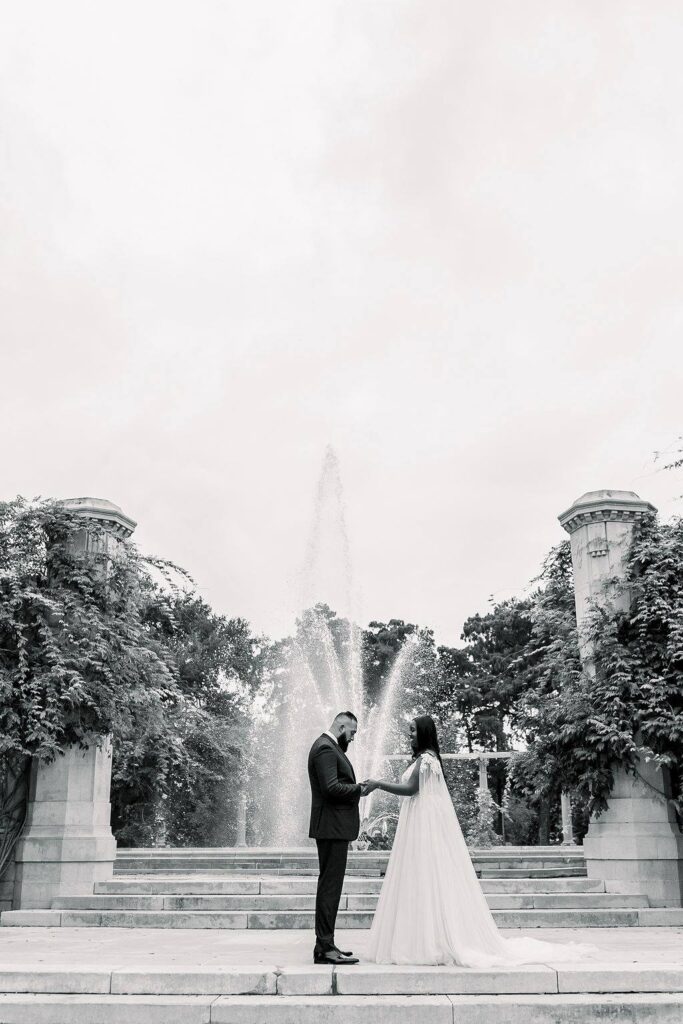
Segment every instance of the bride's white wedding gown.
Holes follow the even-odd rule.
[[[596,952],[595,948],[575,943],[556,944],[525,937],[505,939],[498,931],[475,873],[443,775],[439,759],[429,753],[423,753],[419,762],[419,789],[412,797],[403,797],[394,843],[370,933],[369,959],[377,963],[415,965],[452,965],[479,968],[575,959]],[[417,767],[417,761],[402,776],[404,782]]]

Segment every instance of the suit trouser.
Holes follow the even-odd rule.
[[[320,870],[316,896],[315,922],[316,950],[322,952],[329,951],[334,945],[334,933],[337,914],[343,886],[348,854],[348,840],[332,839],[317,839],[317,843],[319,866]]]

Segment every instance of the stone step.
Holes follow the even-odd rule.
[[[215,895],[242,894],[277,894],[290,893],[299,895],[316,893],[317,877],[282,877],[266,875],[243,878],[186,876],[158,876],[122,878],[96,883],[94,889],[97,894]],[[494,894],[511,893],[571,893],[588,892],[601,893],[605,891],[604,881],[583,877],[532,879],[482,879],[483,892]],[[344,892],[350,894],[379,893],[384,879],[346,877]]]
[[[205,866],[217,870],[223,869],[231,872],[246,871],[255,873],[273,871],[304,871],[318,866],[318,857],[294,860],[283,859],[279,860],[258,859],[242,860],[215,857],[187,858],[181,855],[171,857],[157,858],[117,858],[115,864],[116,873],[136,867],[143,873],[153,870],[176,870],[184,866],[191,871],[201,871]],[[481,858],[473,857],[472,861],[477,869],[513,869],[517,870],[545,868],[581,868],[585,866],[584,858],[539,858],[535,859],[517,858]],[[388,856],[381,860],[359,862],[349,858],[347,865],[348,870],[369,873],[386,870]]]
[[[115,875],[201,872],[205,873],[226,872],[236,876],[244,874],[265,873],[281,875],[317,875],[317,852],[312,846],[298,850],[263,849],[241,850],[232,848],[220,849],[199,849],[165,848],[141,850],[134,849],[118,851],[115,866]],[[498,872],[514,872],[509,877],[528,877],[539,871],[550,877],[586,874],[583,850],[579,847],[495,847],[487,850],[471,850],[472,858],[477,871],[489,877],[508,877]],[[349,857],[347,874],[352,877],[365,876],[379,877],[385,872],[389,851],[351,851]]]
[[[510,868],[483,867],[475,865],[479,877],[507,879],[522,878],[543,878],[586,877],[586,866],[572,866],[560,865],[556,867]],[[256,874],[268,874],[274,877],[316,877],[318,873],[318,865],[312,862],[310,867],[298,869],[287,867],[281,869],[267,868],[257,870],[252,867],[240,869],[226,868],[219,866],[201,866],[196,869],[203,875],[212,875],[216,877],[238,879]],[[128,869],[122,869],[117,865],[114,874],[115,878],[140,875],[142,873],[152,876],[156,874],[165,875],[174,874],[183,876],[188,874],[188,864],[153,866],[136,864]],[[384,876],[385,870],[351,869],[346,870],[346,877],[364,878],[369,877],[380,878]]]
[[[240,999],[245,997],[185,996],[123,996],[100,994],[18,994],[0,994],[0,1024],[208,1024],[219,1019],[211,1013],[222,997]]]
[[[150,848],[134,847],[118,847],[117,859],[135,857],[142,860],[152,858],[183,856],[187,858],[219,857],[223,859],[246,860],[284,860],[316,858],[317,854],[315,842],[303,847],[154,847]],[[473,859],[553,858],[558,859],[584,859],[583,847],[574,845],[565,846],[556,844],[545,846],[518,846],[508,845],[485,847],[475,847],[470,850]],[[389,854],[387,850],[357,850],[352,848],[349,852],[349,861],[367,862],[386,860]]]
[[[147,928],[301,929],[314,930],[314,914],[309,911],[247,911],[101,910],[68,910],[4,911],[0,917],[2,926],[19,927],[92,927]],[[532,909],[492,911],[494,919],[500,928],[538,928],[677,927],[683,926],[683,908],[642,908],[616,909]],[[338,928],[368,929],[374,916],[370,911],[340,911],[337,921]]]
[[[197,871],[204,875],[213,875],[217,877],[233,877],[238,880],[245,876],[251,876],[255,873],[267,873],[276,877],[293,877],[297,876],[306,877],[318,876],[318,864],[311,862],[310,866],[298,869],[286,866],[281,869],[275,868],[261,868],[257,869],[252,866],[239,868],[206,865],[198,867]],[[168,874],[187,875],[189,866],[185,863],[174,866],[164,863],[163,866],[142,866],[137,863],[129,869],[115,865],[114,877],[136,876],[144,872],[149,875],[160,874]],[[347,877],[367,877],[382,878],[385,872],[384,868],[375,870],[355,868],[349,868],[346,872]]]
[[[158,895],[241,895],[257,894],[262,891],[262,881],[259,877],[249,878],[194,878],[190,876],[166,877],[136,877],[126,878],[117,876],[112,880],[96,882],[94,886],[95,894],[123,895],[127,894]],[[309,880],[305,879],[299,882],[295,879],[290,879],[287,884],[288,888],[275,891],[286,891],[294,893],[309,891],[308,886]],[[381,880],[374,880],[365,884],[376,884],[378,891],[381,886]],[[315,885],[312,881],[312,891],[315,891]],[[363,889],[363,891],[376,891],[373,889]],[[275,879],[276,885],[281,880]]]
[[[412,967],[359,964],[355,968],[343,967],[335,971],[333,991],[340,995],[412,995],[423,994],[474,995],[584,993],[652,992],[683,993],[683,967],[680,963],[656,965],[649,964],[585,962],[576,964],[566,963],[522,966],[492,970],[451,967]],[[287,979],[278,978],[278,992],[283,991]]]
[[[288,894],[179,895],[133,895],[109,894],[58,898],[53,901],[51,909],[68,910],[85,910],[204,911],[280,911],[297,912],[315,910],[315,894]],[[631,909],[650,906],[647,897],[643,896],[597,893],[565,893],[545,894],[530,893],[526,894],[487,894],[488,905],[493,910],[574,909],[609,909],[614,908]],[[362,911],[375,911],[379,897],[375,894],[342,894],[339,910]]]
[[[559,866],[556,868],[552,867],[514,868],[496,868],[490,867],[482,868],[481,872],[477,872],[481,878],[503,878],[507,879],[520,878],[545,878],[568,877],[586,877],[586,867]]]
[[[301,868],[317,863],[317,853],[304,857],[227,857],[217,854],[188,855],[181,850],[175,849],[161,855],[141,857],[134,853],[127,856],[119,853],[116,858],[116,865],[143,864],[159,865],[177,863],[199,866],[204,862],[229,867],[253,867],[259,869],[288,867]],[[485,856],[474,854],[471,858],[476,865],[501,867],[529,867],[562,865],[574,866],[586,863],[583,856],[508,856],[498,853]],[[389,850],[381,856],[370,858],[358,858],[349,853],[348,864],[349,868],[368,869],[383,869],[389,860]]]
[[[527,877],[517,878],[490,878],[484,877],[480,878],[482,890],[487,893],[525,893],[529,892],[546,893],[575,892],[605,892],[605,882],[600,879],[590,879],[583,875],[561,877],[531,878]]]
[[[683,993],[652,993],[613,994],[403,995],[364,996],[345,995],[325,996],[233,995],[162,996],[87,994],[0,994],[0,1024],[265,1024],[347,1024],[479,1024],[592,1024],[599,1021],[627,1021],[631,1024],[679,1024],[683,1016]]]
[[[680,1024],[683,1001],[682,994],[640,994],[633,995],[494,995],[338,996],[330,1000],[326,996],[290,997],[277,1013],[278,996],[246,997],[220,997],[212,1008],[211,1021],[220,1024],[258,1024],[266,1020],[273,1024],[318,1024],[322,1019],[327,1024],[357,1024],[370,1021],[374,1024],[502,1024],[591,1024],[595,1021],[627,1021],[631,1024]]]
[[[245,857],[227,856],[219,851],[198,853],[194,851],[180,848],[159,849],[154,855],[141,856],[134,850],[117,851],[116,863],[128,863],[132,862],[143,864],[181,861],[190,865],[208,861],[222,865],[259,866],[276,867],[290,865],[298,867],[317,862],[318,856],[315,850],[308,856],[251,856]],[[502,849],[484,854],[470,851],[471,860],[478,864],[500,866],[537,866],[561,864],[578,865],[585,862],[583,852],[576,855],[554,854],[527,855],[507,854]],[[375,856],[358,856],[349,851],[348,858],[348,866],[363,869],[383,868],[389,860],[390,851],[386,850]]]
[[[208,966],[188,965],[107,968],[47,967],[43,963],[0,966],[0,993],[137,995],[168,996],[206,995],[278,995],[283,998],[306,995],[330,996],[349,995],[375,996],[398,995],[474,995],[645,992],[683,992],[683,964],[586,963],[581,964],[531,965],[490,970],[424,966],[408,967],[365,963],[334,969],[330,967],[307,965],[279,968],[273,965]]]

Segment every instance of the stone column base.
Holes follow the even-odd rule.
[[[607,892],[635,895],[646,895],[653,907],[683,907],[683,835],[678,828],[674,813],[666,798],[669,794],[667,773],[643,761],[639,768],[641,779],[628,774],[622,769],[615,769],[615,785],[609,800],[608,810],[592,821],[583,843],[588,877],[605,880]]]
[[[95,882],[109,880],[113,874],[113,866],[116,854],[116,842],[114,838],[85,836],[61,841],[48,838],[33,837],[18,844],[16,856],[13,905],[15,909],[50,909],[53,899],[65,896],[92,895]]]
[[[15,862],[14,909],[48,909],[54,899],[65,896],[92,895],[94,883],[112,877],[117,844],[111,831],[109,794],[111,770],[111,745],[105,741],[101,746],[92,746],[85,751],[72,747],[50,764],[34,762],[31,768],[27,822],[24,833],[17,845]]]
[[[5,870],[0,878],[0,912],[13,909],[14,884],[15,886],[16,869],[14,861],[10,861],[6,866]]]

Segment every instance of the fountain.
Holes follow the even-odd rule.
[[[358,718],[358,734],[348,753],[359,781],[382,772],[382,755],[395,747],[397,726],[401,724],[400,705],[419,640],[405,641],[394,662],[377,704],[371,704],[364,691],[362,633],[358,625],[359,605],[354,583],[341,477],[336,453],[328,446],[318,484],[311,532],[298,589],[299,607],[305,609],[297,619],[295,636],[277,644],[271,669],[272,693],[256,725],[253,745],[257,767],[251,784],[257,795],[253,805],[263,845],[291,847],[307,845],[310,798],[306,766],[308,751],[315,738],[328,728],[337,712],[350,709]],[[369,817],[375,803],[375,793],[361,801],[361,818]]]

